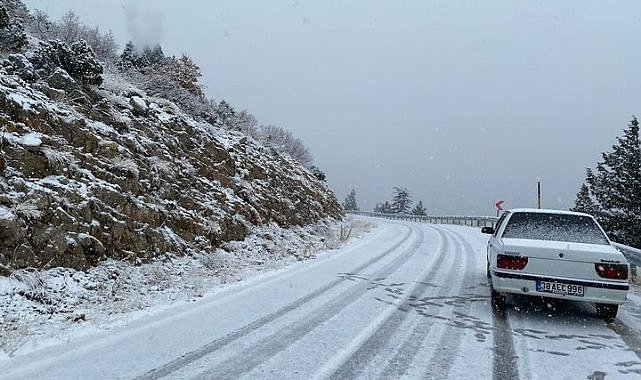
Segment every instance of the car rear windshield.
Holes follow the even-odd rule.
[[[605,245],[609,244],[605,235],[593,219],[587,216],[564,214],[538,213],[517,212],[513,214],[509,220],[502,237],[507,238],[559,241]]]

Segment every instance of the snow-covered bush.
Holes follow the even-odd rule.
[[[180,86],[169,77],[160,73],[151,73],[145,77],[143,85],[148,94],[170,100],[179,106],[183,111],[200,120],[207,119],[213,110],[209,104],[200,97],[190,92],[186,89]]]
[[[67,167],[69,164],[73,164],[77,161],[71,153],[67,152],[63,152],[57,151],[49,147],[42,147],[40,150],[47,160],[49,166],[53,168],[60,169]]]
[[[316,166],[311,166],[310,169],[311,172],[314,177],[321,181],[325,181],[326,179],[326,175],[321,169]]]
[[[148,159],[150,167],[152,171],[158,174],[162,174],[168,176],[174,176],[175,171],[170,163],[158,157],[155,156]]]
[[[103,68],[101,63],[97,59],[91,47],[83,40],[75,42],[70,46],[59,40],[52,40],[47,43],[42,43],[32,60],[35,67],[46,74],[51,74],[58,68],[62,68],[72,77],[85,85],[100,85],[102,81]]]
[[[33,66],[25,56],[21,54],[11,54],[0,64],[4,67],[8,74],[19,76],[22,80],[33,83],[38,77]]]
[[[259,124],[257,119],[250,113],[246,110],[241,110],[236,116],[235,121],[231,127],[232,130],[236,130],[241,132],[258,140],[260,133],[258,127]]]
[[[33,200],[23,202],[19,203],[13,206],[13,213],[21,217],[26,220],[32,221],[37,220],[41,218],[42,214],[38,207]]]
[[[275,148],[280,152],[288,154],[292,158],[304,166],[309,167],[312,163],[313,159],[309,151],[302,141],[298,138],[294,137],[292,133],[281,126],[268,125],[261,127],[261,140],[266,146]]]
[[[135,161],[131,159],[117,157],[113,161],[113,168],[121,171],[131,173],[134,177],[138,177],[140,173],[139,168]]]
[[[21,51],[27,44],[27,37],[22,22],[15,17],[12,16],[8,8],[4,5],[0,7],[0,51]]]

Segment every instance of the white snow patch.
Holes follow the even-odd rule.
[[[11,221],[15,220],[15,216],[11,211],[10,209],[5,207],[5,206],[0,205],[0,219]]]
[[[32,147],[38,147],[42,145],[42,141],[41,136],[39,133],[29,133],[21,137],[21,143],[23,146]]]

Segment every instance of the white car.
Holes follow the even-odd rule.
[[[525,209],[515,209],[504,212],[495,226],[482,228],[483,233],[491,234],[487,248],[487,270],[491,292],[492,306],[503,311],[506,307],[506,294],[515,294],[548,297],[595,303],[598,315],[608,322],[614,320],[618,311],[618,305],[625,303],[629,287],[630,266],[623,254],[614,247],[601,227],[593,217],[587,214],[553,210]]]

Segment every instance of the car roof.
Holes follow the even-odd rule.
[[[590,215],[585,213],[577,212],[562,210],[544,209],[525,208],[516,208],[514,209],[506,210],[512,213],[520,212],[535,213],[556,214],[569,215],[573,215],[588,216],[593,217]]]

